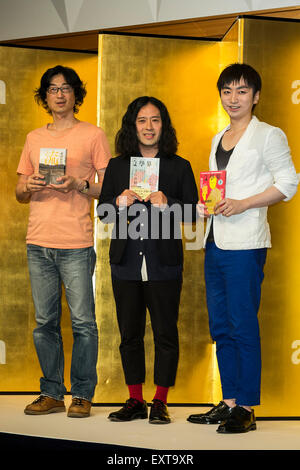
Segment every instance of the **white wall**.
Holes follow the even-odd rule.
[[[0,0],[0,40],[6,40],[93,30],[104,28],[142,24],[184,19],[219,15],[292,6],[299,6],[299,1],[283,0]]]

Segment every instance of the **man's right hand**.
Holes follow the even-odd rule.
[[[116,203],[119,208],[122,207],[130,206],[137,200],[142,201],[142,199],[138,194],[131,190],[127,189],[126,189],[117,197],[116,202]]]
[[[24,186],[24,192],[37,192],[42,190],[45,188],[46,184],[44,180],[44,176],[38,173],[39,174],[33,174],[27,178],[27,179]]]
[[[15,191],[17,200],[21,203],[29,203],[31,199],[31,195],[36,192],[41,191],[47,186],[44,180],[44,176],[38,173],[28,176],[21,174],[19,176]]]

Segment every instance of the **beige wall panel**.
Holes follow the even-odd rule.
[[[34,313],[27,267],[25,238],[27,228],[28,206],[17,203],[14,192],[17,179],[16,170],[27,132],[41,126],[49,121],[50,116],[34,102],[33,91],[39,84],[40,77],[47,68],[60,64],[74,67],[87,84],[88,92],[85,102],[79,114],[80,119],[96,123],[97,67],[97,56],[75,53],[53,51],[29,50],[16,48],[0,47],[0,198],[1,202],[0,223],[0,258],[1,262],[0,275],[0,391],[39,391],[40,370],[33,344],[32,331],[35,326]],[[66,383],[69,388],[69,367],[71,351],[73,342],[68,311],[64,302],[62,326],[66,358]]]
[[[262,374],[262,404],[258,413],[263,416],[300,416],[299,394],[300,382],[300,314],[299,300],[300,272],[299,267],[300,253],[299,242],[300,220],[299,210],[300,196],[299,192],[290,202],[282,202],[269,209],[269,219],[271,227],[273,247],[268,252],[260,313],[263,367]],[[261,97],[256,114],[260,119],[280,128],[286,133],[297,172],[300,171],[299,119],[300,113],[300,23],[290,22],[245,19],[244,34],[244,61],[254,66],[261,73],[263,84]]]
[[[181,156],[190,160],[198,183],[200,170],[207,170],[211,139],[217,130],[218,106],[218,96],[215,84],[219,73],[220,48],[218,43],[182,40],[102,35],[100,39],[99,56],[100,97],[98,114],[100,125],[105,128],[113,150],[115,135],[121,124],[121,119],[129,103],[138,96],[151,95],[161,99],[168,107],[180,143],[178,152]],[[176,385],[170,392],[169,402],[199,402],[206,403],[212,401],[214,377],[214,361],[213,346],[209,335],[203,274],[203,250],[185,252],[184,281],[179,320],[180,348],[180,359]],[[109,240],[98,240],[97,249],[98,255],[96,297],[96,307],[100,336],[99,384],[96,391],[95,401],[110,402],[120,402],[127,398],[127,389],[124,381],[119,352],[119,335],[112,292],[108,256]],[[147,362],[147,375],[145,387],[145,399],[151,400],[154,392],[153,377],[153,339],[148,317],[145,342]]]

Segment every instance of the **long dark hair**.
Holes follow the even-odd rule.
[[[77,113],[86,95],[86,90],[85,86],[81,80],[78,75],[73,69],[59,65],[54,67],[47,70],[43,75],[40,83],[40,87],[35,90],[34,95],[35,99],[37,103],[42,105],[47,112],[51,114],[51,112],[47,104],[46,97],[47,91],[50,85],[51,80],[54,76],[59,74],[63,75],[67,83],[73,88],[75,97],[74,113]]]
[[[122,126],[116,135],[115,144],[116,155],[133,156],[139,154],[139,145],[137,137],[136,124],[136,118],[141,108],[149,103],[151,103],[159,109],[162,122],[162,131],[158,145],[160,154],[162,156],[168,156],[173,155],[177,152],[178,143],[175,130],[172,125],[168,111],[165,105],[159,100],[153,97],[145,96],[136,99],[131,103],[129,105],[125,114],[122,119]]]

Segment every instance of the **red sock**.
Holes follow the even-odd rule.
[[[169,387],[167,387],[157,386],[157,387],[155,395],[153,399],[157,399],[162,401],[162,402],[166,404],[167,402],[167,396],[169,389]]]
[[[143,402],[143,397],[142,384],[135,384],[133,385],[128,385],[129,390],[130,398],[133,398],[141,402]]]

